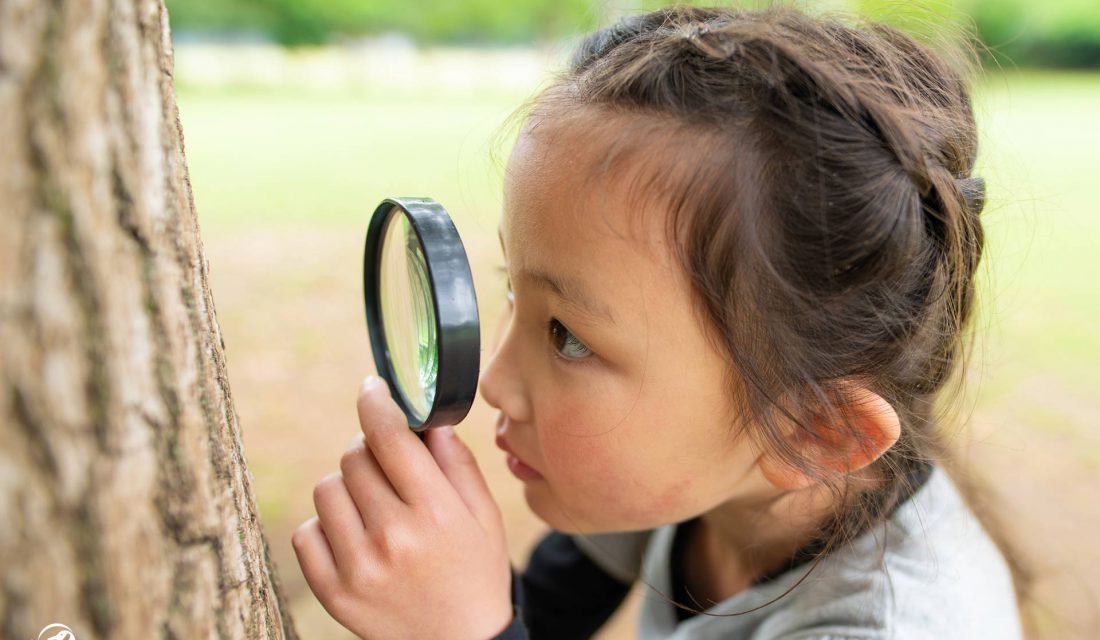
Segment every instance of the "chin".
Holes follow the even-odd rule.
[[[524,496],[528,506],[536,516],[554,530],[567,534],[594,534],[618,532],[648,528],[626,522],[609,521],[604,518],[593,518],[575,509],[564,508],[555,495],[550,491],[545,483],[525,485]]]
[[[559,500],[548,490],[548,486],[544,482],[537,484],[526,484],[524,490],[524,496],[530,510],[541,520],[553,529],[562,533],[572,534],[585,530],[588,523],[579,514],[567,509],[563,509]]]

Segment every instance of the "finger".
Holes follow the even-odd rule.
[[[358,509],[363,523],[366,529],[384,527],[388,517],[399,509],[406,507],[376,461],[373,454],[367,446],[363,435],[359,434],[353,443],[341,458],[341,472],[347,489]]]
[[[314,488],[313,497],[320,524],[331,547],[338,569],[346,569],[353,566],[353,561],[366,550],[366,534],[362,519],[357,507],[350,495],[340,473],[336,472],[325,477]]]
[[[317,517],[313,517],[305,522],[293,533],[291,542],[306,581],[319,601],[325,604],[332,595],[332,589],[340,584],[333,553]]]
[[[438,466],[473,515],[486,527],[491,524],[500,520],[499,508],[491,493],[474,455],[468,447],[457,435],[451,426],[428,429],[427,445]]]
[[[408,426],[406,417],[391,396],[385,381],[378,377],[368,376],[361,387],[357,402],[359,420],[367,444],[382,470],[397,493],[406,504],[413,504],[430,499],[434,492],[445,480],[425,446]]]

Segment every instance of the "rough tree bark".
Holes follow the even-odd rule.
[[[172,79],[172,49],[162,0],[0,0],[0,449],[0,638],[33,639],[49,622],[68,624],[79,638],[296,638],[282,602],[245,461],[189,183]]]

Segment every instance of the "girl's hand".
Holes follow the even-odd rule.
[[[368,376],[360,390],[357,406],[363,434],[341,458],[341,472],[328,475],[315,486],[313,495],[318,516],[303,523],[292,535],[293,546],[309,587],[331,616],[361,638],[445,638],[487,640],[501,633],[512,619],[511,574],[501,515],[471,452],[449,426],[430,429],[423,443],[408,427],[405,415],[389,395],[384,379]]]

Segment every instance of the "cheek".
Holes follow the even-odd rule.
[[[601,444],[616,430],[616,423],[608,421],[604,410],[595,402],[590,401],[578,402],[574,401],[569,404],[565,402],[541,413],[539,421],[539,438],[543,457],[550,466],[561,468],[582,467],[593,467],[604,461],[608,452]]]
[[[604,408],[575,404],[557,406],[540,420],[540,445],[543,462],[554,501],[567,512],[569,522],[584,523],[586,531],[649,528],[688,517],[697,506],[696,474],[691,470],[691,457],[668,431],[663,417],[655,413],[636,410],[625,416],[622,412],[612,415]]]
[[[612,443],[618,442],[615,432],[617,425],[607,421],[598,407],[576,403],[559,405],[541,419],[539,428],[540,446],[545,465],[560,482],[571,484],[601,485],[612,484],[611,480],[620,476],[622,464]]]

